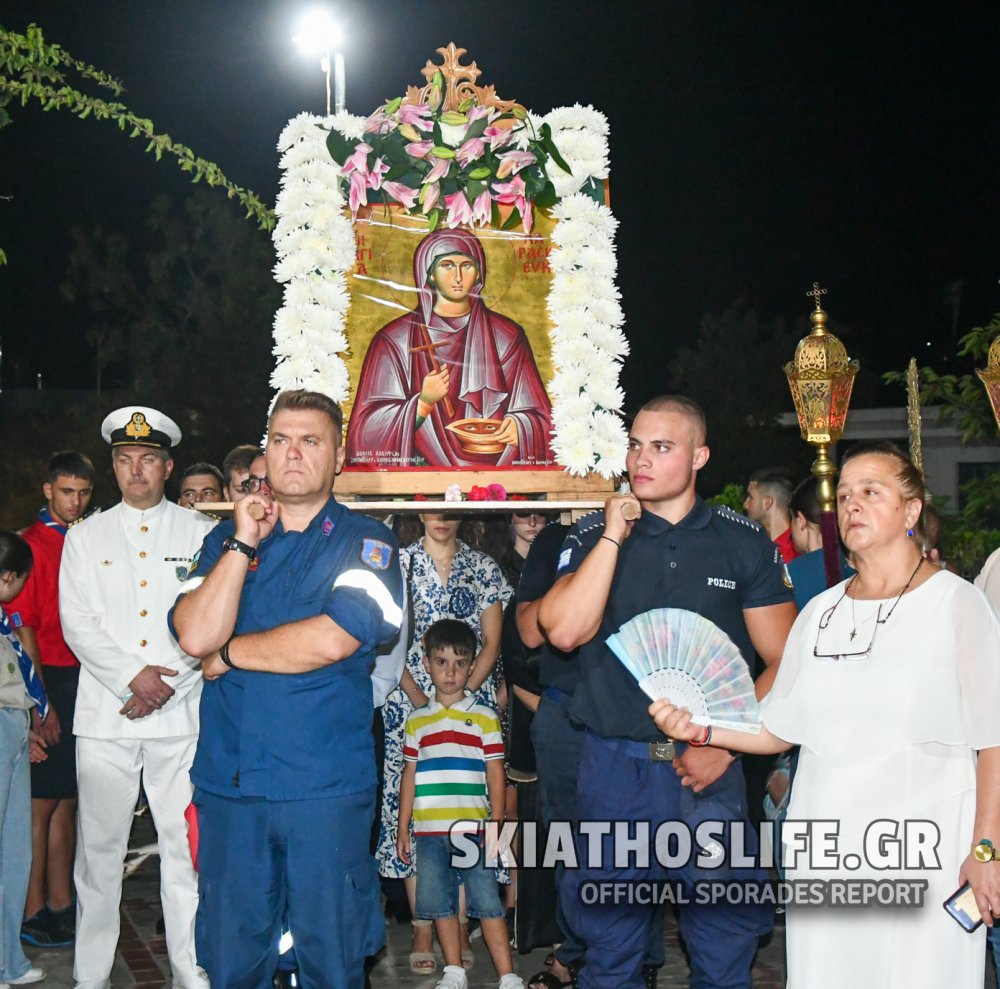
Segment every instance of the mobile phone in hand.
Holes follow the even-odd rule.
[[[944,908],[964,930],[971,933],[983,924],[982,916],[969,883],[965,883],[942,903]]]

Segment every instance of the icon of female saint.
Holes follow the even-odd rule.
[[[347,464],[361,466],[522,466],[551,464],[554,460],[550,449],[551,407],[526,334],[519,324],[487,307],[481,297],[486,279],[486,258],[481,242],[471,231],[445,230],[427,234],[414,250],[413,267],[418,296],[416,308],[384,325],[374,336],[363,362],[347,436]],[[488,434],[486,444],[470,442],[470,432]]]

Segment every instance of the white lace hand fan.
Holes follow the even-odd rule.
[[[668,699],[673,705],[691,710],[693,723],[754,733],[760,730],[761,716],[749,670],[737,645],[717,626],[705,617],[683,609],[663,608],[648,611],[634,617],[606,640],[609,647],[637,681],[641,689],[653,700]]]

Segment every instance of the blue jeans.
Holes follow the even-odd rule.
[[[994,926],[989,929],[988,934],[988,941],[992,954],[996,975],[997,986],[1000,986],[1000,927],[997,926],[997,922],[995,919]]]
[[[566,704],[545,693],[540,702],[531,726],[531,734],[538,769],[543,823],[547,826],[554,821],[577,821],[577,788],[581,753],[587,732],[582,726],[571,721]],[[559,894],[556,921],[565,938],[554,953],[560,963],[566,966],[578,965],[585,960],[586,944],[571,928],[563,908],[564,898]],[[661,910],[651,915],[647,940],[643,956],[643,964],[661,967],[665,960],[665,945]],[[565,867],[558,863],[555,871],[557,894],[565,879]]]
[[[454,850],[448,835],[416,835],[416,882],[415,915],[420,919],[431,920],[457,916],[459,912],[459,884],[464,885],[466,893],[466,912],[468,916],[483,919],[491,919],[505,916],[500,900],[495,869],[484,864],[482,857],[477,865],[460,869],[450,865]]]
[[[0,823],[0,933],[0,982],[18,978],[29,970],[30,964],[21,946],[20,932],[27,892],[31,861],[30,771],[28,748],[28,711],[11,708],[0,708]]]

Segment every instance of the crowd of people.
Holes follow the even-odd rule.
[[[322,394],[294,390],[275,400],[265,451],[249,444],[182,472],[178,504],[164,497],[181,430],[161,411],[136,405],[111,412],[101,426],[122,500],[108,511],[87,514],[96,472],[87,457],[64,451],[49,461],[39,518],[21,533],[0,532],[0,733],[2,764],[0,983],[23,986],[45,978],[21,946],[73,947],[76,989],[108,989],[118,938],[123,863],[140,786],[156,825],[166,945],[176,989],[288,985],[356,989],[379,982],[375,959],[384,942],[384,903],[401,884],[400,913],[413,919],[409,968],[445,989],[467,989],[471,930],[478,924],[502,989],[635,989],[655,985],[665,958],[662,905],[621,893],[594,899],[591,892],[677,884],[680,928],[696,989],[750,987],[754,952],[776,919],[755,825],[779,804],[791,822],[839,821],[839,867],[815,865],[816,834],[781,862],[787,880],[880,879],[867,842],[872,823],[916,821],[935,827],[935,863],[906,861],[894,878],[929,882],[922,909],[876,906],[860,911],[788,906],[788,986],[982,984],[983,933],[967,933],[938,905],[966,881],[968,914],[1000,915],[1000,721],[1000,603],[946,570],[922,540],[923,478],[892,443],[856,445],[843,459],[837,495],[845,580],[827,590],[815,484],[766,468],[750,477],[743,514],[704,502],[695,483],[710,454],[704,411],[681,395],[647,401],[629,428],[628,492],[570,527],[537,510],[484,518],[431,512],[382,521],[342,506],[332,494],[345,456],[340,408]],[[660,609],[694,613],[734,642],[754,679],[764,724],[755,734],[693,722],[689,711],[649,699],[606,642],[627,621]],[[573,863],[535,871],[499,855],[491,828],[517,819],[570,828]],[[697,836],[695,854],[665,862],[655,835],[680,821]],[[511,939],[522,949],[552,944],[545,969],[524,980],[514,972]],[[719,880],[744,893],[703,901],[693,894]],[[232,501],[233,516],[223,522],[188,508]],[[454,862],[460,837],[480,850],[472,869]],[[996,595],[991,562],[980,584]]]

